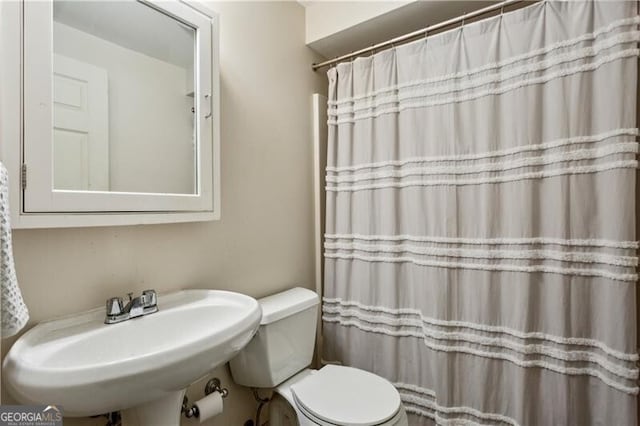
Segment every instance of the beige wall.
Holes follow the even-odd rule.
[[[314,279],[312,182],[311,99],[312,92],[327,92],[324,73],[313,74],[309,64],[319,59],[304,44],[304,9],[296,2],[215,2],[211,7],[221,15],[221,100],[222,221],[203,223],[79,229],[19,230],[14,233],[14,249],[18,275],[25,299],[31,311],[31,325],[41,320],[102,305],[107,297],[153,287],[162,293],[184,288],[228,289],[259,297],[297,285],[312,287]],[[241,425],[255,414],[255,405],[249,391],[232,384],[225,367],[215,372],[231,390],[224,413],[209,425]],[[83,423],[103,425],[104,419],[64,421],[69,425]],[[197,398],[203,392],[200,384],[191,388],[189,393]],[[2,341],[5,353],[14,339]],[[3,403],[10,403],[7,393],[3,392]]]
[[[336,1],[312,0],[303,2],[306,6],[306,42],[314,51],[331,58],[359,50],[458,16],[485,7],[497,0],[431,0],[427,1],[409,0],[377,1]]]
[[[366,2],[358,1],[311,1],[306,4],[306,42],[309,44],[372,19],[376,18],[417,0],[396,0],[394,1],[370,1]]]

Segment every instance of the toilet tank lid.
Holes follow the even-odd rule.
[[[262,314],[261,325],[269,324],[291,315],[295,314],[318,304],[319,300],[318,295],[314,292],[305,288],[297,287],[273,295],[262,298],[258,300],[262,310]]]

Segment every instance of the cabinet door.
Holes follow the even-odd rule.
[[[76,2],[75,1],[24,1],[23,160],[26,167],[26,185],[23,189],[23,208],[25,213],[153,212],[212,212],[219,199],[217,178],[220,172],[212,170],[219,150],[217,140],[219,117],[218,72],[214,57],[212,34],[217,34],[210,17],[179,1]],[[64,29],[75,44],[62,53],[55,50],[57,31]],[[182,49],[170,44],[186,35],[192,44]],[[106,46],[105,53],[97,52],[96,43]],[[84,49],[86,58],[70,57]],[[168,146],[173,141],[179,142],[179,150]],[[191,166],[181,173],[183,163]],[[181,80],[165,80],[180,75]]]

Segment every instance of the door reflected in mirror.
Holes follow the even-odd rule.
[[[194,84],[195,29],[144,3],[135,1],[101,2],[53,1],[53,187],[57,190],[182,194],[195,194],[198,186],[196,178],[197,150],[194,93],[197,89]]]

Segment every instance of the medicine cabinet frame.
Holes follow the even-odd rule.
[[[52,69],[53,47],[53,1],[37,2],[24,0],[20,2],[2,2],[0,8],[0,159],[9,171],[12,228],[70,227],[148,224],[215,220],[220,218],[220,105],[218,16],[209,9],[197,2],[180,0],[166,1],[137,0],[142,3],[172,17],[195,29],[195,91],[194,96],[197,151],[195,165],[195,194],[162,194],[127,192],[53,190]]]

